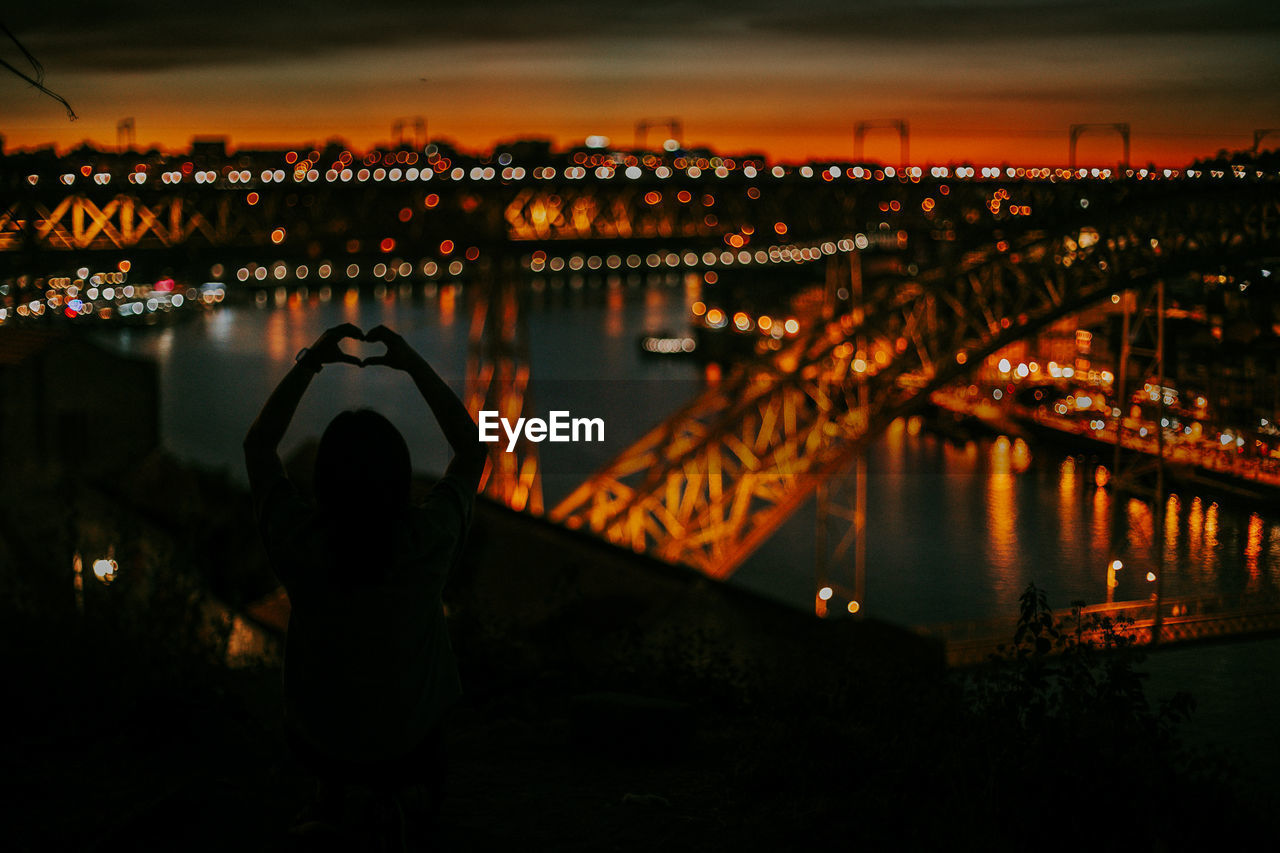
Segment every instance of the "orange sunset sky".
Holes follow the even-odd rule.
[[[1280,126],[1280,4],[1259,0],[1215,2],[1059,2],[1055,0],[902,0],[894,4],[826,1],[613,4],[563,0],[456,5],[390,0],[292,3],[234,0],[205,7],[168,3],[68,1],[0,10],[0,19],[17,41],[0,35],[0,57],[18,71],[35,76],[18,43],[43,65],[45,85],[68,101],[80,118],[70,122],[61,105],[7,69],[0,69],[0,129],[7,150],[53,144],[64,150],[85,140],[113,147],[119,119],[133,117],[139,145],[183,149],[193,136],[226,135],[234,147],[309,143],[340,137],[361,148],[388,141],[396,118],[423,116],[430,135],[474,151],[522,137],[545,137],[564,147],[597,133],[629,147],[637,119],[678,117],[688,145],[707,145],[725,153],[758,151],[780,160],[852,158],[855,121],[900,118],[910,121],[912,162],[1066,163],[1068,125],[1078,122],[1130,123],[1133,162],[1180,166],[1195,157],[1250,147],[1255,129]],[[1113,165],[1122,155],[1118,136],[1099,132],[1082,138],[1078,158],[1083,165]],[[897,162],[899,141],[889,130],[869,135],[865,156]]]

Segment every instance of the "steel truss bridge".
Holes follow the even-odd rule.
[[[832,279],[848,283],[855,296],[847,311],[829,309],[804,340],[770,357],[748,365],[705,392],[614,460],[552,511],[552,518],[673,562],[687,563],[714,577],[726,577],[799,506],[822,486],[844,477],[860,448],[875,434],[983,358],[1067,314],[1122,291],[1142,288],[1155,280],[1248,265],[1280,254],[1280,193],[1271,185],[1167,199],[1163,203],[1112,207],[1053,230],[1025,232],[1014,240],[990,241],[965,253],[960,262],[935,265],[908,279],[888,278],[864,285],[859,278],[856,255],[833,260]]]
[[[193,276],[208,277],[211,264],[330,261],[444,259],[443,240],[490,251],[533,249],[544,243],[587,250],[620,241],[638,252],[658,248],[739,249],[728,240],[738,234],[747,248],[825,241],[855,231],[882,242],[901,232],[967,245],[999,232],[1013,234],[1071,217],[1081,200],[1104,207],[1135,195],[1168,194],[1172,186],[1136,182],[910,178],[853,179],[845,172],[806,177],[794,170],[777,177],[763,172],[749,179],[738,170],[722,178],[681,172],[664,179],[646,171],[641,177],[523,178],[504,181],[431,179],[337,182],[250,177],[232,182],[222,173],[206,182],[149,180],[139,185],[105,173],[50,175],[0,174],[0,275],[42,274],[74,253],[79,261],[124,257],[160,260]]]
[[[1280,256],[1280,183],[1268,178],[1096,181],[909,179],[850,180],[847,176],[803,177],[788,175],[623,178],[334,184],[302,182],[162,186],[117,194],[105,186],[61,192],[20,182],[0,216],[0,275],[72,257],[153,257],[197,265],[281,260],[285,265],[305,259],[363,257],[441,258],[441,240],[480,247],[466,403],[515,417],[526,403],[530,374],[520,317],[519,281],[531,255],[675,250],[673,268],[749,266],[787,246],[813,245],[805,261],[823,261],[824,296],[808,315],[806,332],[784,348],[743,363],[629,448],[550,511],[550,518],[621,545],[725,579],[807,499],[820,497],[820,518],[848,523],[834,549],[837,556],[863,534],[865,493],[838,507],[841,486],[856,482],[861,450],[878,432],[997,350],[1101,299],[1190,276],[1252,270]],[[515,508],[543,511],[535,446],[525,445],[491,465],[485,490]],[[866,262],[880,249],[896,261],[889,271]],[[837,589],[850,603],[861,600],[861,589]]]

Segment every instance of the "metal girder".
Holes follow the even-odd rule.
[[[242,235],[246,244],[270,244],[264,217],[270,215],[268,211],[249,217],[233,213],[229,196],[205,199],[200,205],[180,195],[164,196],[146,204],[134,195],[123,194],[105,200],[70,194],[50,205],[38,200],[31,204],[29,219],[23,215],[18,204],[12,205],[0,215],[0,252],[19,249],[27,237],[42,248],[55,250],[118,249],[145,248],[166,249],[193,242],[213,246],[230,244]]]
[[[617,178],[610,180],[534,182],[478,187],[471,184],[406,182],[367,185],[296,182],[226,186],[147,186],[120,192],[69,188],[64,196],[43,187],[14,195],[0,215],[0,252],[31,248],[42,250],[216,248],[256,249],[271,246],[276,253],[305,255],[308,241],[319,240],[343,247],[351,238],[366,242],[392,236],[400,245],[417,242],[425,232],[440,237],[514,241],[547,240],[719,239],[724,234],[744,227],[786,222],[794,239],[840,229],[842,223],[855,223],[858,200],[871,197],[866,189],[824,183],[815,193],[813,185],[787,182],[756,189],[757,198],[749,197],[743,184],[708,185],[696,179],[638,183]],[[279,245],[270,238],[276,228],[283,228],[287,238]],[[897,186],[883,190],[888,195],[901,195],[907,191]],[[429,209],[423,204],[428,195],[436,196]]]
[[[513,240],[668,238],[675,237],[703,237],[718,232],[706,223],[706,211],[702,206],[677,202],[675,190],[659,191],[640,187],[628,186],[602,193],[592,187],[559,186],[555,187],[526,187],[518,191],[506,206],[504,213],[508,237]]]
[[[997,241],[953,264],[934,267],[907,281],[888,279],[867,286],[858,321],[853,312],[816,325],[807,336],[767,360],[744,366],[638,441],[554,508],[552,518],[573,527],[589,529],[613,542],[694,567],[714,577],[726,577],[833,473],[843,470],[870,437],[989,354],[1098,299],[1158,277],[1183,274],[1203,266],[1280,251],[1275,229],[1280,203],[1275,187],[1259,186],[1133,210],[1115,210],[1054,234],[1028,233],[1013,241]]]
[[[831,600],[844,600],[848,614],[859,614],[865,602],[867,473],[866,452],[858,452],[849,470],[818,484],[816,491],[817,508],[815,554],[815,613],[820,617],[826,617]],[[845,564],[845,557],[852,550],[852,573]]]
[[[432,187],[419,184],[371,187],[306,183],[255,188],[141,188],[119,193],[70,191],[64,196],[42,191],[19,197],[0,210],[0,252],[35,251],[221,249],[260,251],[267,248],[278,257],[310,257],[315,251],[340,252],[353,240],[372,248],[389,236],[400,246],[428,246],[445,236],[461,243],[501,229],[499,216],[466,192],[457,192],[428,208],[424,202]],[[281,241],[272,237],[278,228],[284,233]]]
[[[0,211],[0,252],[15,251],[22,248],[25,238],[27,219],[20,204],[16,200]]]

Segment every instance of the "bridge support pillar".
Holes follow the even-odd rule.
[[[1119,581],[1116,572],[1125,567],[1140,572],[1141,561],[1131,558],[1128,543],[1126,494],[1140,495],[1150,489],[1152,535],[1148,560],[1152,567],[1146,577],[1154,584],[1155,614],[1151,628],[1151,642],[1158,643],[1162,621],[1161,610],[1165,552],[1164,534],[1167,499],[1164,493],[1164,429],[1161,423],[1165,416],[1164,325],[1164,280],[1157,280],[1153,285],[1138,291],[1124,291],[1118,294],[1122,309],[1119,359],[1113,386],[1112,408],[1115,436],[1111,473],[1107,481],[1111,489],[1111,544],[1107,568],[1107,601],[1113,600]],[[1126,451],[1126,443],[1139,446],[1146,443],[1127,428],[1125,422],[1131,415],[1132,391],[1141,382],[1147,400],[1155,396],[1156,452],[1154,457],[1140,449]]]
[[[858,322],[861,322],[860,311],[862,304],[862,265],[860,252],[856,249],[847,253],[838,253],[830,256],[827,260],[823,307],[823,317],[828,321],[838,316],[842,316],[855,310],[859,312]]]
[[[860,121],[855,124],[854,135],[854,160],[862,161],[865,137],[868,130],[884,128],[896,131],[899,137],[900,151],[900,165],[904,167],[909,164],[909,123],[903,119]]]
[[[496,271],[492,265],[483,272],[472,310],[464,401],[469,412],[476,418],[481,410],[497,411],[500,417],[514,423],[532,403],[529,395],[530,367],[527,330],[517,288],[518,276],[500,262]],[[509,453],[502,442],[494,443],[481,485],[482,492],[518,511],[544,512],[537,447],[522,433],[516,448]]]
[[[1119,168],[1126,169],[1130,164],[1130,127],[1128,123],[1116,123],[1112,124],[1071,124],[1069,132],[1069,167],[1075,171],[1077,159],[1076,154],[1079,137],[1089,130],[1099,129],[1106,130],[1113,130],[1121,136],[1123,147],[1123,158]]]
[[[815,612],[820,617],[827,617],[833,607],[853,615],[860,615],[865,602],[866,522],[866,452],[859,452],[847,471],[830,479],[816,488],[817,518],[815,561]],[[852,548],[852,578],[846,561]]]

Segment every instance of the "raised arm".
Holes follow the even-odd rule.
[[[243,445],[251,489],[256,493],[272,479],[283,473],[283,465],[278,455],[278,447],[311,380],[326,363],[343,362],[360,365],[359,359],[341,351],[338,343],[345,338],[364,339],[362,331],[352,324],[344,324],[325,331],[316,342],[297,360],[272,393],[246,435]]]
[[[385,355],[366,358],[363,365],[383,365],[402,370],[408,373],[431,410],[454,454],[445,473],[462,481],[473,491],[478,487],[487,457],[487,446],[480,441],[475,423],[459,398],[438,375],[425,359],[410,347],[399,334],[380,324],[367,333],[364,340],[383,343],[388,347]]]

